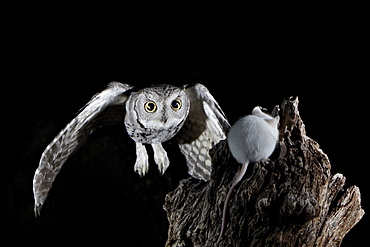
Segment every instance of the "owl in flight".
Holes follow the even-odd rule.
[[[124,122],[128,135],[136,142],[136,162],[133,169],[142,177],[148,172],[148,156],[145,144],[150,144],[154,152],[154,160],[161,174],[165,172],[170,162],[166,152],[161,143],[167,141],[175,136],[181,151],[186,159],[189,174],[195,178],[209,181],[212,169],[212,161],[208,151],[221,140],[226,139],[226,135],[230,126],[223,112],[206,87],[200,84],[182,88],[169,85],[160,85],[149,87],[136,91],[133,86],[116,82],[110,82],[105,90],[95,95],[79,113],[54,139],[46,148],[43,153],[33,179],[33,188],[35,203],[35,215],[38,216],[56,177],[62,166],[73,152],[85,141],[88,135],[101,126],[124,118]]]

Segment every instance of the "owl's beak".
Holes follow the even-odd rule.
[[[161,118],[161,122],[164,124],[166,124],[166,123],[168,119],[169,118],[165,115],[167,114],[163,114]]]

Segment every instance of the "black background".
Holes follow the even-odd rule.
[[[160,83],[177,85],[201,83],[207,87],[223,109],[231,125],[240,117],[250,113],[254,106],[260,105],[270,110],[288,96],[297,95],[300,101],[299,108],[308,136],[317,141],[331,161],[333,174],[342,172],[347,179],[346,188],[356,184],[362,192],[362,205],[365,210],[369,208],[369,187],[366,183],[367,129],[367,90],[368,54],[365,49],[365,34],[362,28],[362,16],[344,7],[339,12],[329,8],[324,11],[285,13],[276,13],[273,17],[261,10],[259,15],[229,11],[204,9],[194,14],[187,13],[180,16],[181,21],[177,23],[178,12],[173,10],[169,16],[135,8],[137,15],[126,16],[131,9],[122,7],[122,13],[105,15],[82,8],[77,11],[50,11],[46,13],[19,11],[5,22],[4,48],[3,113],[5,151],[0,176],[2,195],[0,222],[7,230],[1,233],[16,242],[47,243],[49,239],[59,242],[92,243],[96,241],[125,244],[135,242],[135,246],[163,246],[166,240],[168,223],[162,206],[166,194],[177,186],[180,179],[188,177],[185,162],[173,140],[164,144],[172,162],[165,175],[160,176],[152,158],[148,175],[142,179],[133,171],[135,146],[123,126],[105,127],[92,134],[87,142],[64,166],[56,180],[39,218],[33,216],[32,178],[43,150],[89,99],[113,80],[137,86],[147,86]],[[368,219],[367,214],[344,238],[342,246],[363,246]]]

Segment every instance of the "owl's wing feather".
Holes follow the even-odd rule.
[[[53,183],[62,166],[73,152],[85,141],[86,137],[96,129],[105,124],[118,120],[123,119],[124,115],[124,105],[129,96],[123,94],[133,86],[116,82],[111,82],[105,90],[95,95],[78,114],[54,139],[46,148],[43,153],[33,179],[33,188],[35,203],[35,216],[39,215],[42,206],[47,197],[48,193],[51,188]]]
[[[190,100],[190,109],[189,114],[182,128],[178,134],[177,137],[180,149],[186,158],[188,169],[188,173],[195,178],[206,181],[210,180],[212,168],[212,160],[208,152],[220,141],[226,139],[226,135],[230,127],[225,115],[216,101],[205,86],[197,84],[187,89],[187,93]]]

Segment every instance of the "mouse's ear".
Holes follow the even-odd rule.
[[[260,106],[256,106],[252,111],[252,115],[261,115],[262,111],[261,112],[261,107]]]
[[[278,115],[277,117],[268,119],[264,119],[268,124],[274,127],[277,127],[279,122],[280,118]]]

